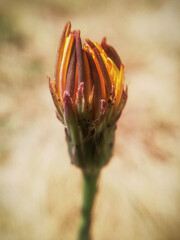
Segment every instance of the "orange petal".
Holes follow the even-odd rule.
[[[66,22],[68,23],[66,24],[63,32],[61,38],[59,47],[58,51],[58,55],[57,60],[55,72],[56,89],[59,96],[60,96],[60,87],[59,83],[60,79],[60,71],[62,58],[65,44],[66,37],[69,36],[70,31],[71,27],[71,23],[70,22]]]
[[[91,93],[92,88],[92,84],[91,73],[89,64],[88,59],[86,53],[85,49],[84,51],[83,49],[84,66],[85,79],[84,84],[85,82],[85,99],[86,103],[88,103],[89,97]]]
[[[95,47],[93,50],[97,59],[98,63],[102,73],[106,89],[107,96],[109,97],[110,93],[111,93],[112,87],[111,81],[107,70],[104,62],[100,54],[99,50]]]
[[[76,61],[77,63],[76,54],[76,50],[74,45],[72,52],[67,72],[66,83],[66,90],[70,95],[73,100],[74,92],[75,83],[76,67]]]
[[[78,75],[78,87],[80,83],[83,82],[84,82],[85,78],[84,80],[84,68],[83,53],[81,40],[80,35],[80,31],[75,31],[74,36],[75,34],[76,46],[76,51],[77,59]]]
[[[71,33],[66,39],[63,55],[61,64],[60,73],[60,80],[58,82],[58,89],[60,89],[61,96],[63,99],[63,94],[65,90],[66,80],[67,69],[68,67],[69,61],[71,54],[72,47],[73,45],[74,37]]]
[[[92,75],[91,73],[93,79],[92,81],[94,85],[92,86],[94,86],[93,95],[93,102],[94,108],[93,108],[94,116],[95,120],[99,115],[100,113],[100,101],[102,98],[102,89],[99,73],[93,58],[90,52],[90,51],[87,50],[87,55],[91,71]]]
[[[102,40],[101,45],[104,50],[109,58],[114,62],[119,70],[120,70],[121,61],[119,56],[115,50],[112,46],[107,44],[106,42],[106,38],[104,37]]]

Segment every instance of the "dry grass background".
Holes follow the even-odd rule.
[[[0,240],[72,240],[76,239],[81,203],[81,172],[71,165],[67,152],[67,147],[65,143],[63,126],[56,120],[53,104],[49,93],[46,74],[53,75],[59,39],[63,27],[67,20],[71,20],[74,29],[81,29],[81,35],[83,39],[87,37],[93,40],[100,41],[103,36],[107,36],[108,42],[115,46],[121,57],[126,67],[126,79],[129,84],[129,97],[127,105],[118,124],[114,154],[111,162],[102,172],[99,192],[96,203],[93,231],[94,240],[180,240],[180,232],[180,112],[179,108],[180,102],[180,63],[180,6],[179,1],[160,0],[156,1],[130,0],[114,1],[70,1],[54,0],[12,1],[0,1],[0,152]]]

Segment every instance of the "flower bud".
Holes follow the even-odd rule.
[[[124,66],[114,48],[106,43],[106,39],[104,37],[100,45],[87,39],[85,45],[82,45],[79,30],[71,31],[71,25],[68,21],[63,32],[59,48],[57,62],[54,80],[49,79],[50,90],[57,112],[58,119],[65,125],[66,138],[72,163],[79,167],[86,172],[94,172],[98,170],[108,163],[112,154],[114,139],[114,135],[116,127],[116,123],[120,116],[127,100],[127,88],[124,83]]]

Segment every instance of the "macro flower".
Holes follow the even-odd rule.
[[[93,172],[101,168],[109,162],[112,152],[114,141],[114,134],[116,127],[116,123],[120,116],[127,100],[127,88],[124,83],[124,66],[115,49],[106,42],[106,38],[103,38],[101,45],[86,38],[86,43],[82,45],[79,30],[71,31],[71,23],[67,22],[62,35],[58,52],[57,62],[54,79],[49,79],[49,85],[52,96],[57,112],[57,117],[65,126],[66,139],[72,163],[79,167],[86,172]]]

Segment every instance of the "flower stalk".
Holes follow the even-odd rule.
[[[81,221],[79,231],[79,236],[78,240],[91,240],[91,230],[90,232],[92,222],[93,208],[95,197],[98,189],[98,185],[99,171],[96,172],[92,174],[88,174],[85,172],[83,172],[83,202],[81,216]]]

